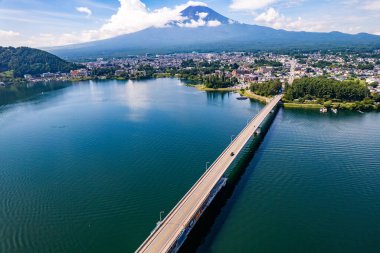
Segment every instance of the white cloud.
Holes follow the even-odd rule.
[[[205,19],[208,15],[208,13],[201,12],[196,14],[199,17],[198,20],[186,20],[186,22],[178,22],[177,25],[181,27],[190,28],[194,28],[203,26],[216,27],[222,25],[222,23],[221,22],[217,20],[213,20],[207,21]]]
[[[201,13],[197,13],[198,16],[202,19],[206,18],[208,15],[208,13],[202,12]]]
[[[255,21],[259,22],[270,23],[271,23],[281,18],[280,14],[273,8],[269,8],[267,11],[262,13],[255,18]]]
[[[158,9],[152,11],[148,9],[144,3],[139,0],[119,0],[120,6],[116,14],[111,17],[99,30],[100,37],[105,38],[135,32],[151,27],[164,27],[171,21],[180,21],[184,19],[180,14],[181,11],[190,6],[198,5],[207,6],[206,3],[190,1],[188,3],[176,6],[173,8],[166,7]]]
[[[375,0],[373,1],[369,1],[365,2],[362,6],[362,10],[363,9],[371,11],[379,11],[380,9],[380,2],[379,0]]]
[[[380,9],[380,0],[345,0],[341,2],[347,7],[350,8],[360,9],[370,11],[379,11]]]
[[[205,21],[206,20],[199,18],[201,19],[195,20],[190,20],[190,22],[182,23],[178,23],[178,26],[185,28],[195,28],[204,26],[215,27],[222,25],[222,23],[221,22],[217,20]]]
[[[22,35],[16,32],[0,30],[0,45],[26,45],[34,47],[40,47],[55,46],[79,43],[109,38],[142,30],[151,27],[165,27],[171,21],[175,21],[184,27],[192,28],[202,26],[208,26],[212,27],[221,25],[218,20],[206,21],[207,13],[198,13],[197,18],[186,22],[179,13],[187,7],[197,5],[208,6],[204,3],[191,1],[187,3],[169,8],[167,7],[151,10],[140,0],[119,0],[120,6],[108,20],[99,20],[98,26],[91,30],[81,30],[73,32],[67,32],[63,34],[58,34],[50,30],[48,34],[38,34],[37,30],[34,35],[28,36],[21,31]],[[364,26],[367,32],[373,32],[378,31],[378,27],[374,26],[369,28],[365,26],[367,20],[351,20],[358,17],[351,15],[347,15],[343,18],[339,15],[332,14],[327,11],[320,15],[312,15],[303,12],[302,17],[293,16],[291,17],[279,11],[287,8],[285,4],[294,5],[306,0],[230,0],[231,4],[231,9],[243,12],[248,11],[252,16],[252,21],[258,24],[272,27],[276,29],[282,29],[298,31],[318,31],[322,32],[336,30],[352,33],[363,31]],[[0,21],[13,17],[20,19],[18,22],[43,22],[59,27],[64,24],[60,23],[63,18],[65,21],[65,25],[73,26],[84,19],[73,13],[68,14],[64,13],[46,13],[40,11],[29,19],[19,18],[28,16],[22,11],[22,14],[0,9]],[[376,7],[380,0],[371,1],[367,0],[341,0],[344,1],[350,1],[350,8],[360,9],[372,6],[372,10]],[[89,0],[81,0],[79,5],[84,6],[88,6],[90,11],[97,8],[89,3],[93,2]],[[49,19],[43,20],[37,18],[37,14],[40,16],[49,17]],[[378,12],[370,12],[373,17]],[[367,18],[360,15],[361,19]],[[231,19],[229,23],[234,23]]]
[[[328,31],[330,27],[327,22],[323,21],[319,21],[305,20],[300,17],[294,18],[287,17],[279,12],[273,8],[269,8],[264,12],[260,14],[255,17],[254,21],[262,25],[265,25],[277,29],[282,29],[294,31]]]
[[[238,10],[256,10],[261,9],[277,2],[279,1],[277,0],[233,0],[230,6],[231,9]]]
[[[88,7],[77,7],[76,10],[80,13],[86,14],[87,16],[91,16],[92,14],[91,8],[90,10]]]
[[[207,25],[210,27],[216,27],[222,25],[222,23],[220,21],[216,20],[210,20]]]
[[[20,33],[9,30],[9,31],[4,30],[0,30],[0,38],[7,37],[15,37],[20,36]]]
[[[190,1],[185,4],[175,6],[174,8],[165,7],[153,10],[148,9],[146,5],[141,0],[119,0],[120,6],[115,14],[110,17],[99,29],[87,30],[76,33],[68,33],[58,36],[54,36],[51,34],[48,36],[36,36],[31,38],[28,43],[33,45],[44,46],[55,46],[79,43],[110,38],[117,36],[135,32],[151,27],[165,27],[172,21],[183,21],[184,18],[179,13],[189,6],[206,6],[208,5],[202,2]],[[191,23],[186,27],[194,27],[210,25],[211,26],[215,26],[216,22],[207,22],[200,18],[199,20]]]
[[[14,31],[8,30],[1,30],[0,28],[0,46],[10,46],[15,44],[15,40],[18,40],[21,35],[20,33]]]
[[[182,23],[178,23],[178,26],[186,28],[195,28],[203,26],[206,26],[207,24],[207,23],[204,19],[200,18],[197,20],[190,20],[190,22]]]
[[[79,0],[78,3],[80,3],[82,5],[87,6],[93,9],[101,9],[114,11],[118,10],[111,5],[112,4],[102,3],[92,0]]]

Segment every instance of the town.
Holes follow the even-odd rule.
[[[269,53],[246,53],[242,52],[228,53],[192,53],[186,54],[134,56],[120,59],[107,59],[99,58],[95,61],[79,63],[84,67],[77,70],[73,70],[69,73],[44,73],[39,76],[24,75],[24,78],[29,82],[36,82],[57,80],[62,81],[96,79],[138,79],[158,77],[177,77],[196,81],[203,80],[209,77],[217,77],[227,79],[236,78],[236,81],[219,86],[213,86],[209,88],[234,88],[239,89],[248,87],[253,83],[261,83],[273,80],[280,80],[283,84],[293,78],[297,79],[305,77],[326,77],[340,81],[349,80],[358,80],[365,81],[371,93],[380,93],[380,50],[370,53],[363,54],[333,53],[294,54],[290,55]]]

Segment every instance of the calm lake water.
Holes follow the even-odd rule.
[[[152,230],[162,210],[169,211],[204,171],[206,162],[214,160],[230,141],[230,136],[239,133],[249,119],[259,112],[263,105],[253,101],[238,101],[234,93],[205,93],[184,85],[174,78],[134,82],[107,81],[103,82],[84,82],[58,90],[40,94],[27,101],[0,106],[0,253],[133,252]],[[332,252],[380,252],[380,113],[361,114],[350,112],[321,115],[318,111],[280,110],[261,146],[199,247],[192,251],[205,252]]]

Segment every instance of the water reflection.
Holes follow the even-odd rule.
[[[65,88],[70,86],[73,84],[70,82],[48,82],[44,83],[32,83],[19,85],[15,85],[8,87],[0,87],[0,106],[1,106],[27,100],[32,99],[44,94],[44,93]]]
[[[218,102],[222,102],[226,99],[224,98],[230,98],[232,96],[236,95],[235,93],[231,92],[222,92],[210,91],[206,91],[207,97],[207,101],[208,99],[209,104],[213,104]]]
[[[151,106],[152,102],[150,99],[151,97],[151,93],[149,87],[145,85],[138,85],[133,81],[129,80],[123,87],[122,85],[120,92],[118,96],[122,103],[129,108],[129,112],[127,115],[127,119],[133,121],[140,121],[144,120],[146,113]]]

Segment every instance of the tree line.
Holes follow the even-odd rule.
[[[41,50],[24,47],[17,48],[9,47],[0,47],[0,72],[12,71],[15,78],[22,77],[26,74],[37,75],[48,72],[69,72],[73,69],[80,67],[75,64],[67,62],[60,58],[47,52]]]
[[[273,96],[278,95],[282,87],[282,82],[281,84],[280,80],[272,80],[270,81],[269,81],[261,83],[255,83],[250,86],[250,90],[256,94],[259,95],[268,97],[269,96]]]
[[[238,82],[237,78],[233,77],[231,78],[227,78],[223,73],[221,76],[215,75],[211,75],[203,77],[201,77],[201,81],[205,86],[205,87],[214,89],[225,88],[231,87],[236,85]]]
[[[322,99],[325,101],[330,100],[353,101],[361,101],[371,95],[365,84],[361,84],[359,80],[355,80],[339,81],[322,77],[317,78],[304,78],[295,80],[292,86],[288,85],[286,89],[284,98],[288,100],[302,99]]]

